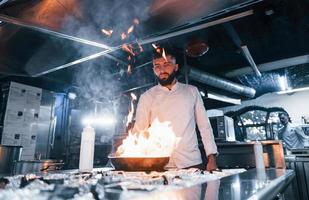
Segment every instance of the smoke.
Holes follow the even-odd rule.
[[[117,79],[114,79],[109,70],[109,67],[112,67],[113,62],[111,62],[106,59],[99,59],[99,60],[83,63],[78,69],[75,74],[75,83],[78,88],[81,97],[85,100],[95,102],[110,101],[116,97],[117,93],[119,96],[121,90],[120,83]]]
[[[93,41],[113,47],[117,47],[125,43],[134,42],[140,36],[144,34],[142,22],[148,20],[148,12],[151,0],[112,0],[108,1],[104,0],[88,0],[86,1],[80,1],[78,6],[80,10],[80,16],[70,16],[66,18],[62,28],[63,32],[72,34],[77,37]],[[133,70],[134,77],[126,73],[128,66],[120,64],[104,56],[82,63],[75,67],[74,80],[75,84],[78,88],[78,93],[82,100],[81,106],[94,102],[109,102],[111,106],[107,108],[117,115],[118,121],[127,115],[127,111],[129,104],[129,99],[121,92],[131,87],[132,83],[134,88],[137,82],[144,82],[145,76],[141,73],[135,73]],[[77,44],[75,47],[80,57],[85,57],[104,50],[93,46]],[[120,50],[112,54],[131,65],[131,63],[127,60],[128,54]],[[112,35],[108,36],[102,33],[102,29],[113,30]],[[133,25],[134,27],[133,33],[128,34],[128,29]],[[126,39],[121,39],[122,32],[127,34]],[[138,19],[139,23],[134,23],[134,19]],[[114,76],[115,73],[119,73],[121,76]],[[126,104],[120,99],[125,99]]]
[[[78,6],[80,10],[80,16],[72,15],[67,17],[62,30],[67,33],[72,33],[74,36],[85,39],[108,45],[112,47],[118,46],[124,43],[135,41],[139,35],[143,35],[143,28],[140,22],[148,20],[149,5],[153,2],[149,0],[124,0],[120,1],[114,0],[109,1],[99,0],[89,0],[85,1],[80,1]],[[110,99],[116,95],[121,91],[123,83],[112,74],[119,71],[126,72],[128,66],[122,65],[103,56],[92,61],[85,62],[77,67],[79,68],[75,74],[75,81],[78,87],[79,87],[84,98],[89,100],[94,99]],[[76,44],[76,49],[80,55],[80,57],[85,57],[104,50],[93,46]],[[127,59],[127,53],[126,53],[119,49],[116,56],[131,64]],[[126,39],[121,40],[121,33],[127,33],[128,28],[132,26],[134,25],[134,29],[132,33],[130,33]],[[110,37],[102,33],[101,29],[114,30]],[[140,24],[134,24],[135,18],[139,20]],[[135,76],[134,79],[139,80],[141,79]]]
[[[130,42],[135,40],[137,36],[143,34],[143,29],[141,25],[134,24],[134,19],[138,19],[140,22],[145,21],[148,19],[149,6],[152,1],[148,0],[112,0],[108,1],[104,0],[88,0],[79,2],[79,7],[81,15],[80,17],[72,16],[66,18],[63,29],[65,33],[66,32],[71,33],[78,37],[110,45],[111,46],[117,46],[124,42]],[[126,33],[131,25],[135,25],[134,30],[125,40],[121,40],[121,33]],[[101,29],[113,30],[113,34],[109,37],[102,33]]]

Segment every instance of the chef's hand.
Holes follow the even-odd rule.
[[[212,172],[213,171],[218,170],[216,162],[216,155],[214,154],[210,154],[208,157],[207,168],[206,168],[208,172]]]

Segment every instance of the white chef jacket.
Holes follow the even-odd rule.
[[[286,126],[279,130],[278,137],[281,140],[283,140],[283,144],[288,150],[300,148],[304,148],[304,145],[308,143],[309,137],[305,135],[302,129],[294,124],[293,124],[289,122]]]
[[[161,122],[167,121],[171,122],[171,126],[176,136],[180,138],[180,140],[173,152],[167,165],[167,167],[171,167],[184,168],[202,163],[201,155],[198,146],[196,131],[196,124],[197,124],[201,135],[205,150],[207,155],[213,154],[217,154],[217,150],[211,126],[204,107],[203,102],[198,90],[195,86],[183,84],[178,82],[169,90],[168,88],[164,87],[159,84],[153,87],[141,95],[137,108],[136,115],[136,121],[132,132],[138,132],[147,129],[156,117]]]

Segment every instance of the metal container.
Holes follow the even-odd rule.
[[[20,160],[21,153],[22,151],[22,147],[20,146],[8,146],[0,145],[0,174],[12,174],[13,172],[13,163]]]
[[[23,161],[19,161],[14,163],[14,174],[20,174],[35,173],[39,173],[56,170],[60,170],[63,168],[64,164],[61,160],[53,160],[49,159],[47,160],[39,160]]]

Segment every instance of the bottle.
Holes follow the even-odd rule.
[[[81,135],[80,157],[79,164],[79,171],[82,172],[92,172],[93,168],[94,153],[95,137],[95,132],[93,128],[89,125],[85,126]]]
[[[254,144],[254,152],[255,160],[256,168],[259,169],[265,169],[264,159],[263,154],[263,147],[260,141],[256,141]]]

